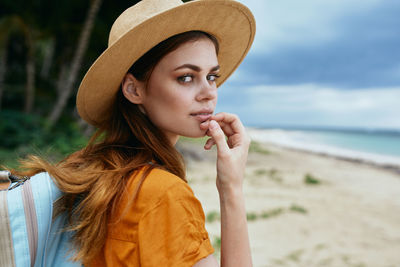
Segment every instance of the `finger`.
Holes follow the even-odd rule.
[[[221,113],[219,113],[213,116],[212,117],[211,119],[215,120],[220,123],[221,122],[228,125],[232,128],[233,132],[238,133],[244,133],[245,131],[245,129],[243,125],[237,115],[223,112]]]
[[[219,123],[222,123],[227,125],[231,125],[233,130],[236,132],[238,132],[244,130],[244,127],[240,120],[238,116],[234,114],[222,112],[223,113],[219,113],[213,116],[211,119],[215,120]]]
[[[234,134],[233,130],[232,130],[231,126],[223,122],[218,122],[218,123],[226,136],[228,136],[228,137]],[[200,124],[200,126],[201,130],[205,130],[209,128],[209,122],[204,122]],[[211,136],[207,131],[206,134],[206,135]]]
[[[218,153],[220,156],[227,155],[229,152],[229,148],[227,143],[225,139],[225,136],[221,128],[218,123],[214,120],[211,120],[209,126],[210,124],[209,131],[211,135],[211,136],[216,144]]]
[[[214,144],[215,146],[215,141],[211,138],[209,138],[206,142],[204,146],[205,149],[207,150],[211,149]]]
[[[205,121],[200,124],[200,129],[203,130],[208,130],[209,126],[209,120]]]
[[[221,128],[224,132],[227,137],[232,136],[234,133],[235,135],[235,133],[230,125],[225,123],[219,123]]]
[[[231,136],[230,136],[227,141],[229,147],[232,148],[239,146],[242,144],[242,139],[240,135],[239,134],[235,134]]]
[[[236,115],[227,113],[219,113],[218,115],[217,113],[217,118],[223,120],[218,122],[225,134],[228,138],[227,142],[229,146],[229,148],[233,148],[237,146],[241,146],[242,144],[246,144],[246,138],[247,134],[245,129],[240,120]],[[232,126],[235,123],[230,123],[236,119],[239,123],[239,131],[235,132]]]

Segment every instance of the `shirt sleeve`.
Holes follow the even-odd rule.
[[[143,215],[139,222],[138,232],[139,244],[139,250],[141,266],[147,267],[154,266],[192,266],[201,259],[206,257],[214,252],[205,227],[205,218],[203,210],[199,201],[197,200],[189,186],[185,183],[179,183],[170,188],[158,203]]]

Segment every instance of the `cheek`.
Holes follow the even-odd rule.
[[[193,96],[191,96],[190,91],[179,90],[170,86],[171,87],[164,86],[166,87],[161,87],[153,88],[149,93],[149,101],[144,105],[147,112],[151,119],[155,122],[161,119],[171,119],[172,117],[177,118],[188,115],[187,114],[190,110]]]
[[[164,106],[168,106],[172,109],[176,109],[182,101],[184,96],[173,92],[163,92],[163,94],[160,94],[161,101],[163,102]]]
[[[158,106],[158,111],[161,112],[166,112],[177,109],[182,100],[182,96],[179,95],[172,92],[170,92],[160,91],[159,94],[153,96],[154,101],[152,101],[153,103],[153,108],[157,108]]]

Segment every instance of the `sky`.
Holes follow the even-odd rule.
[[[219,88],[219,101],[216,111],[224,111],[238,114],[246,126],[296,126],[327,127],[400,129],[400,1],[394,0],[239,0],[252,11],[256,19],[257,29],[253,46],[242,64],[230,78]]]

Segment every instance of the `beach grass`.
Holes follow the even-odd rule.
[[[207,223],[212,223],[216,221],[219,221],[220,220],[220,216],[219,212],[215,211],[210,211],[212,212],[207,213],[206,220]]]
[[[244,190],[246,197],[247,211],[246,215],[255,267],[272,266],[396,266],[400,259],[397,252],[399,247],[398,212],[397,197],[400,192],[400,182],[398,173],[389,172],[374,165],[317,154],[294,149],[287,149],[260,141],[252,142],[245,174]],[[203,153],[204,160],[189,159],[188,176],[194,177],[193,189],[206,209],[206,226],[215,250],[215,258],[220,256],[220,212],[217,192],[215,190],[215,153]],[[200,149],[198,139],[182,144],[185,149]],[[385,196],[381,195],[385,189]],[[375,190],[378,186],[381,190]],[[378,214],[383,216],[372,216]]]
[[[299,213],[306,214],[308,212],[304,207],[294,204],[292,204],[289,209],[291,211]]]
[[[307,214],[308,213],[307,209],[301,206],[296,204],[292,204],[291,206],[287,208],[281,207],[271,209],[260,212],[250,211],[246,213],[246,217],[248,222],[255,221],[261,219],[269,219],[283,214],[286,212],[291,212],[303,214]],[[206,218],[206,222],[209,223],[213,223],[217,221],[220,221],[220,213],[216,211],[211,211],[207,213]]]
[[[221,247],[221,238],[219,236],[215,236],[217,237],[214,237],[212,244],[213,244],[214,249],[219,251]]]
[[[261,218],[265,219],[277,216],[283,213],[284,211],[284,209],[282,208],[277,208],[273,209],[270,209],[272,210],[262,212],[261,214]]]
[[[253,221],[257,220],[259,216],[254,212],[248,212],[246,215],[247,221]]]
[[[257,169],[254,171],[254,175],[259,176],[267,175],[268,171],[267,169],[261,168],[262,169]]]
[[[257,153],[267,155],[272,153],[267,149],[260,143],[256,141],[251,141],[249,149],[249,153]]]
[[[277,169],[273,168],[269,169],[261,168],[257,168],[259,169],[255,169],[253,173],[255,177],[265,176],[272,180],[273,181],[280,183],[283,182],[283,178],[281,177],[280,173]]]
[[[317,178],[312,175],[313,174],[308,173],[304,175],[304,183],[308,185],[318,185],[322,182]]]

